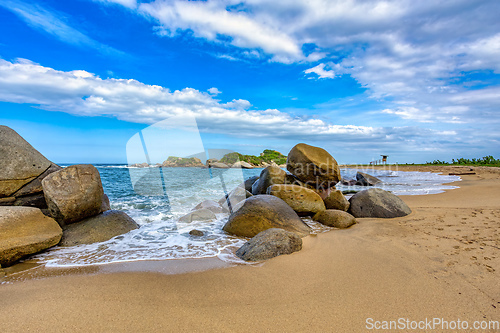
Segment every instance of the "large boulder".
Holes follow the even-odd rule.
[[[338,210],[347,211],[350,205],[349,201],[348,201],[340,190],[332,190],[329,194],[324,200],[324,202],[326,209],[334,209]]]
[[[39,208],[25,207],[0,207],[0,266],[8,266],[14,263],[18,260],[26,256],[37,253],[58,244],[61,239],[62,234],[62,230],[58,223],[53,219],[44,215]]]
[[[216,215],[212,211],[208,209],[203,208],[191,212],[179,218],[179,222],[188,223],[190,223],[194,221],[207,221],[216,219]]]
[[[372,186],[378,183],[383,182],[381,180],[376,177],[370,175],[365,173],[361,172],[358,171],[356,175],[356,185],[365,186]]]
[[[336,160],[325,150],[321,148],[312,146],[302,143],[300,143],[293,147],[289,153],[287,159],[287,170],[304,182],[318,189],[327,189],[333,186],[340,181],[341,177],[339,167]]]
[[[356,223],[355,217],[348,213],[344,211],[338,210],[328,209],[317,214],[312,218],[316,221],[328,226],[342,229],[350,227]]]
[[[245,200],[243,205],[235,212],[230,215],[228,221],[223,228],[224,231],[238,236],[247,237],[253,237],[262,231],[272,228],[279,228],[297,233],[301,237],[309,235],[310,229],[300,218],[295,211],[280,198],[270,195],[256,195]]]
[[[246,261],[256,261],[269,259],[284,254],[290,254],[302,249],[302,239],[296,233],[277,228],[272,228],[261,232],[252,238],[236,251],[236,255],[240,258]]]
[[[243,188],[245,188],[246,191],[252,192],[252,186],[259,178],[259,176],[254,176],[247,179],[242,183],[239,186]]]
[[[280,168],[276,166],[268,166],[261,172],[259,180],[253,184],[252,189],[252,194],[256,195],[260,194],[264,194],[267,192],[267,188],[272,185],[277,184],[284,184],[286,180],[287,176],[286,172]]]
[[[226,169],[230,167],[226,164],[221,162],[214,162],[209,164],[209,167],[213,168]]]
[[[100,177],[98,170],[93,165],[74,165],[50,174],[42,181],[42,185],[45,197],[51,216],[62,225],[73,223],[88,217],[94,216],[100,213],[104,194]]]
[[[405,216],[411,213],[411,209],[407,206],[405,202],[395,195],[389,192],[376,188],[370,188],[370,189],[359,192],[354,195],[350,198],[350,205],[349,212],[357,218],[367,217],[384,218],[389,218]]]
[[[249,192],[243,188],[239,186],[235,188],[229,193],[224,197],[217,202],[221,205],[224,212],[234,212],[237,205],[239,203],[252,196],[252,193]]]
[[[89,244],[106,241],[114,237],[139,228],[136,222],[124,212],[115,210],[109,210],[105,212],[95,216],[85,219],[78,223],[66,226],[64,229],[63,235],[60,246],[72,246],[84,244]]]
[[[267,189],[267,194],[273,195],[283,200],[296,212],[300,215],[313,215],[326,209],[323,201],[319,195],[314,191],[310,189],[296,185],[289,185],[280,184],[276,185],[272,185]]]
[[[15,131],[6,126],[0,126],[0,197],[6,197],[10,196],[22,187],[35,179],[44,172],[51,166],[51,162],[35,149]]]

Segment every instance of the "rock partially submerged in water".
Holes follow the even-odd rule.
[[[8,266],[14,263],[18,260],[29,255],[37,253],[58,244],[61,239],[62,234],[62,230],[58,223],[53,219],[44,215],[39,208],[25,207],[0,207],[0,266]]]
[[[390,218],[406,216],[411,213],[411,209],[407,206],[405,202],[395,195],[389,192],[376,188],[372,188],[357,193],[349,199],[350,205],[349,212],[357,218],[367,217],[380,218]]]
[[[92,217],[83,220],[78,223],[69,225],[64,228],[63,235],[60,246],[72,246],[84,244],[89,244],[106,241],[114,237],[139,228],[136,222],[124,212],[115,210],[108,210],[108,211]]]
[[[343,229],[350,227],[356,223],[355,217],[348,213],[340,210],[329,209],[316,214],[313,218],[313,220],[317,221],[327,226]]]
[[[207,221],[213,220],[217,219],[215,213],[210,210],[205,208],[201,208],[193,211],[179,218],[179,222],[188,223],[190,223],[194,221]]]
[[[334,209],[338,210],[347,211],[350,205],[349,201],[346,199],[341,190],[332,190],[324,200],[324,202],[326,209]]]
[[[289,185],[279,184],[270,186],[267,191],[267,194],[273,195],[285,201],[294,211],[300,215],[313,215],[326,209],[323,201],[319,195],[314,191],[310,189],[296,185]]]
[[[293,232],[277,228],[271,228],[261,232],[252,238],[236,251],[236,255],[240,258],[246,261],[256,261],[269,259],[280,255],[293,253],[302,249],[302,240],[300,236]]]
[[[301,237],[309,235],[310,229],[300,218],[294,210],[281,199],[271,195],[257,195],[249,198],[245,201],[239,210],[230,215],[228,221],[223,228],[224,231],[237,236],[248,237],[253,237],[262,231],[272,228],[279,228],[297,233]]]
[[[356,185],[365,186],[374,186],[374,185],[382,182],[381,180],[376,177],[370,175],[365,173],[361,172],[358,171],[356,174]]]
[[[103,202],[103,188],[98,170],[93,165],[85,165],[73,165],[50,174],[42,181],[42,185],[45,197],[51,216],[62,226],[76,222],[88,217],[94,216],[100,213]]]

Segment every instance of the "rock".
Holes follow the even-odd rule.
[[[14,197],[3,197],[5,198],[0,198],[0,206],[9,206],[13,205],[16,200],[16,198]]]
[[[230,167],[227,164],[219,162],[213,162],[215,163],[211,163],[210,162],[209,167],[214,168],[226,169]]]
[[[109,210],[105,212],[95,216],[85,219],[78,223],[67,226],[64,228],[63,235],[60,246],[74,246],[84,244],[89,244],[106,241],[114,237],[139,228],[136,222],[124,212],[116,210]]]
[[[34,180],[51,166],[51,162],[35,149],[17,133],[9,127],[0,125],[0,197],[6,197],[10,196],[26,184]]]
[[[8,266],[14,263],[18,260],[24,257],[44,250],[58,244],[62,235],[62,230],[55,220],[42,214],[41,210],[37,208],[27,207],[0,207],[0,266]]]
[[[234,189],[225,197],[220,199],[218,202],[222,207],[224,212],[231,212],[229,211],[236,212],[235,208],[237,204],[252,196],[252,194],[241,187],[240,188],[239,186]],[[231,205],[231,209],[229,209],[229,202]]]
[[[347,211],[350,205],[349,201],[348,201],[340,190],[334,190],[329,193],[328,197],[324,199],[324,202],[326,209],[334,209],[338,210]]]
[[[253,167],[250,163],[243,161],[237,161],[239,162],[235,162],[231,167],[232,168],[238,168],[249,169],[253,169]]]
[[[141,168],[147,168],[151,166],[147,163],[145,162],[143,163],[137,163],[130,165],[130,167]]]
[[[376,188],[370,188],[370,189],[359,192],[354,195],[350,198],[350,205],[349,212],[357,218],[366,217],[385,218],[389,218],[405,216],[411,213],[411,209],[397,196],[389,192]]]
[[[219,214],[223,212],[223,210],[220,204],[214,201],[210,200],[205,200],[197,205],[193,210],[203,209],[207,209],[211,211],[216,214]]]
[[[179,218],[179,222],[188,223],[190,223],[194,221],[207,221],[216,219],[216,216],[211,210],[207,209],[200,209],[193,211]]]
[[[247,179],[241,184],[238,186],[246,189],[247,191],[252,192],[252,186],[259,178],[259,176],[254,176]]]
[[[261,232],[247,242],[236,251],[236,255],[240,258],[246,261],[256,261],[269,259],[284,254],[290,254],[302,249],[302,239],[296,233],[277,228],[271,228]]]
[[[365,186],[372,186],[383,181],[375,177],[368,174],[364,173],[358,171],[356,175],[356,181],[357,179],[356,185]]]
[[[326,189],[335,185],[341,179],[340,170],[336,160],[325,150],[320,148],[301,143],[293,147],[289,153],[287,159],[287,170],[296,176],[302,181],[309,185],[313,186],[317,189],[321,188]]]
[[[165,160],[162,164],[163,167],[203,167],[205,166],[201,161],[200,159],[196,157],[184,158],[172,156],[169,156],[167,160]]]
[[[101,213],[106,211],[111,210],[110,202],[109,197],[105,194],[103,194],[103,198],[102,200],[101,207],[100,211]]]
[[[331,209],[329,209],[315,215],[313,218],[316,221],[328,226],[342,229],[347,228],[351,226],[356,223],[356,219],[350,214],[344,211]]]
[[[297,233],[301,237],[309,235],[310,229],[300,218],[295,211],[281,199],[271,195],[256,195],[245,200],[241,208],[229,216],[228,222],[224,225],[223,230],[231,234],[244,237],[252,237],[256,235],[260,232],[272,228],[279,228]]]
[[[287,175],[285,171],[276,166],[268,166],[261,172],[260,177],[258,183],[254,183],[252,187],[252,194],[256,195],[259,194],[264,194],[267,192],[267,188],[272,185],[277,184],[284,184],[286,179]]]
[[[42,193],[43,190],[41,182],[46,176],[54,172],[58,171],[62,169],[61,167],[53,163],[52,163],[49,168],[32,181],[24,186],[12,195],[16,197],[26,196],[31,194],[38,193]]]
[[[42,185],[47,205],[52,217],[62,225],[73,223],[100,213],[104,194],[100,177],[98,170],[93,165],[73,165],[50,174],[42,181]]]
[[[200,237],[204,236],[204,233],[202,231],[195,229],[192,230],[188,233],[193,236]]]
[[[287,185],[280,184],[276,185],[272,185],[267,189],[267,194],[276,196],[286,202],[294,211],[300,215],[308,215],[313,214],[313,215],[326,209],[323,201],[319,195],[314,191],[310,189],[296,185]]]
[[[341,182],[342,185],[347,186],[352,186],[356,185],[357,181],[353,179],[352,180],[348,180],[342,179]]]
[[[35,207],[41,209],[46,209],[47,207],[46,201],[43,193],[38,193],[34,194],[21,197],[16,198],[15,203],[14,201],[14,206],[24,206]]]

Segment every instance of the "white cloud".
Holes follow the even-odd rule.
[[[220,91],[215,87],[211,87],[213,88],[209,88],[207,91],[212,95],[217,95],[221,93],[221,91]]]
[[[95,1],[105,3],[117,4],[133,9],[137,7],[137,0],[93,0]]]
[[[90,48],[95,49],[106,55],[123,55],[123,52],[117,50],[107,45],[101,43],[95,40],[78,30],[68,24],[66,19],[63,14],[49,10],[37,4],[30,4],[16,0],[1,0],[0,5],[15,14],[24,21],[31,27],[36,30],[40,30],[53,36],[63,42],[83,48]]]
[[[325,69],[326,65],[323,63],[320,64],[312,68],[305,70],[304,73],[307,74],[313,73],[317,74],[320,79],[324,78],[328,78],[332,79],[335,77],[335,73],[333,70],[329,70]]]

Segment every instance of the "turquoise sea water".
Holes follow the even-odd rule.
[[[105,193],[109,196],[112,209],[122,210],[128,214],[139,224],[140,228],[102,243],[65,248],[55,247],[35,258],[49,266],[76,266],[140,260],[154,260],[213,257],[217,256],[225,261],[240,262],[234,255],[235,249],[242,245],[246,240],[231,236],[221,230],[227,219],[227,215],[219,214],[216,220],[209,222],[180,223],[178,218],[187,213],[200,202],[208,199],[217,201],[226,193],[249,177],[260,174],[263,169],[217,169],[181,168],[130,168],[125,165],[96,165],[100,173]],[[460,180],[458,176],[449,176],[423,172],[405,172],[392,170],[363,170],[381,179],[383,183],[376,186],[400,195],[422,195],[441,192],[446,189],[456,188],[445,184]],[[310,220],[306,220],[316,234],[332,229]],[[345,179],[353,179],[357,170],[344,168],[341,172]],[[188,235],[191,229],[201,230],[206,234],[200,238]],[[337,189],[361,190],[366,188],[356,186],[348,187],[338,185]]]

